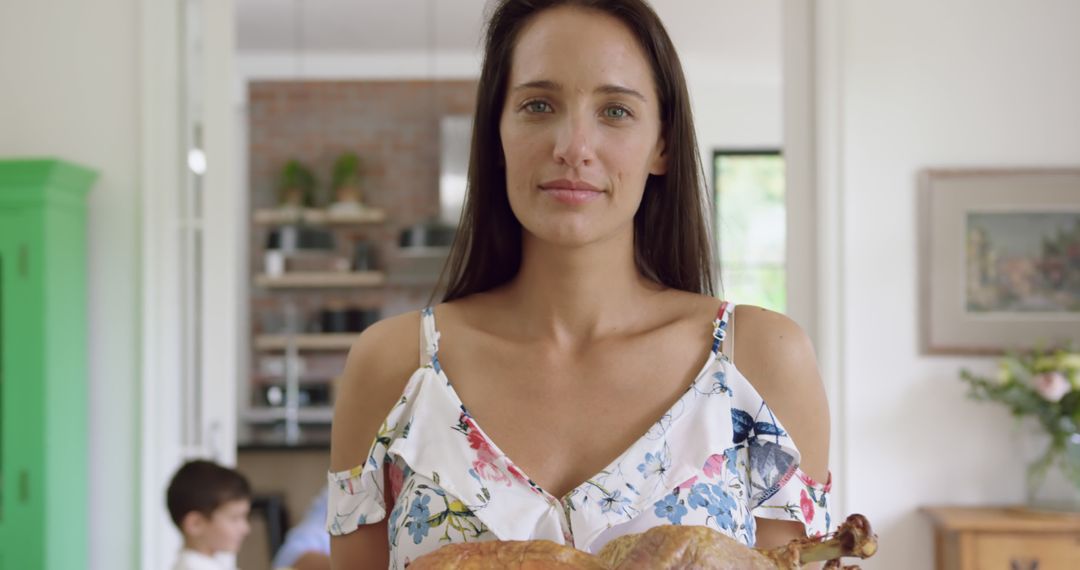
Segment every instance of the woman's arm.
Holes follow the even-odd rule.
[[[381,424],[401,394],[405,384],[419,364],[419,314],[414,312],[381,321],[365,330],[350,349],[343,375],[337,383],[331,441],[331,471],[337,472],[351,469],[364,463]],[[389,564],[388,528],[385,518],[381,522],[361,525],[356,531],[340,536],[331,536],[331,567],[335,570],[385,570]]]
[[[737,353],[734,358],[737,365],[775,414],[799,450],[801,456],[800,469],[816,481],[825,482],[828,478],[828,464],[830,431],[829,408],[825,390],[819,371],[813,346],[805,332],[793,321],[784,315],[755,306],[737,306],[734,323],[735,347]],[[757,547],[777,547],[806,534],[801,522],[757,518]]]

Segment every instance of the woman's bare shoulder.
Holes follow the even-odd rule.
[[[349,352],[344,370],[335,387],[335,408],[332,429],[331,457],[332,469],[339,470],[349,469],[361,463],[382,422],[399,397],[408,380],[420,365],[420,315],[418,310],[381,320],[364,330],[353,344]]]
[[[735,361],[739,370],[753,386],[781,421],[802,453],[804,471],[821,482],[827,477],[827,464],[830,423],[826,391],[820,374],[814,349],[809,337],[795,321],[783,314],[752,305],[738,305],[735,310],[733,333],[735,338]]]
[[[804,367],[809,364],[816,368],[816,360],[813,347],[807,334],[794,320],[784,314],[754,305],[739,305],[735,307],[733,328],[735,337],[736,361],[753,367],[769,371],[779,367]]]
[[[420,332],[421,320],[420,311],[412,311],[406,313],[380,320],[366,329],[359,336],[350,349],[350,359],[356,359],[373,367],[367,372],[376,372],[375,377],[382,376],[398,377],[400,372],[406,372],[406,378],[416,369],[420,359]]]

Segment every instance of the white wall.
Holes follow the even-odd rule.
[[[959,1],[824,0],[827,34],[834,30],[838,50],[823,93],[838,97],[839,112],[822,127],[838,132],[833,145],[821,150],[837,159],[843,241],[839,261],[843,291],[843,410],[847,415],[846,450],[849,467],[838,484],[845,485],[849,511],[867,513],[881,538],[880,551],[864,568],[931,568],[933,548],[928,521],[915,511],[920,505],[1010,503],[1022,500],[1024,442],[1001,407],[968,401],[957,377],[958,368],[988,366],[987,359],[924,357],[918,353],[916,174],[928,166],[1079,165],[1080,157],[1080,37],[1074,27],[1080,20],[1080,3],[1072,1],[974,0]]]
[[[88,477],[90,520],[70,522],[89,525],[90,567],[120,569],[136,567],[137,422],[139,389],[136,382],[138,318],[138,179],[139,175],[138,128],[138,0],[0,2],[0,156],[58,156],[99,170],[100,178],[89,194],[88,252],[89,256],[89,473],[72,472],[73,481]]]
[[[693,109],[699,144],[706,174],[711,185],[711,170],[712,152],[717,149],[778,148],[782,147],[782,129],[780,64],[779,59],[760,71],[765,72],[759,76],[740,76],[718,59],[698,54],[689,54],[682,57]]]

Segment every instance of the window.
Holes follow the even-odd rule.
[[[783,157],[778,150],[740,151],[717,150],[713,156],[714,208],[714,234],[717,238],[717,252],[721,274],[722,297],[741,304],[754,304],[779,312],[786,312],[786,249],[785,173]]]

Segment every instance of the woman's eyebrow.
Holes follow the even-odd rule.
[[[529,89],[537,89],[551,91],[562,91],[562,85],[556,82],[549,80],[536,80],[517,85],[513,89],[513,91],[517,91]]]
[[[600,93],[616,95],[625,95],[634,97],[641,100],[643,102],[647,102],[647,98],[644,95],[637,91],[628,87],[610,84],[600,86],[596,90],[596,92]]]
[[[606,84],[596,88],[594,92],[598,93],[620,95],[625,95],[637,98],[644,102],[647,102],[647,98],[639,92],[628,87],[611,84]],[[529,89],[536,89],[559,92],[563,90],[563,86],[555,81],[547,80],[537,80],[520,84],[514,87],[512,91],[517,91]]]

